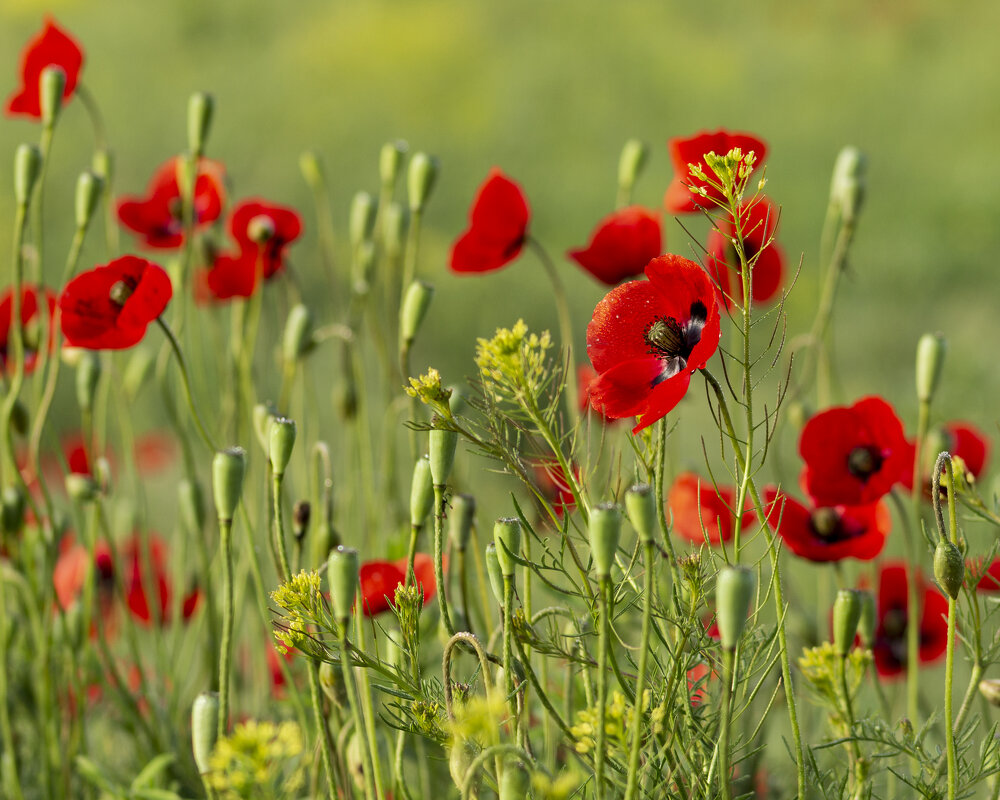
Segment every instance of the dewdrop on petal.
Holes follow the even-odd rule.
[[[947,346],[943,334],[939,333],[929,334],[922,335],[917,345],[916,368],[916,387],[918,400],[923,403],[928,403],[932,398],[939,383]]]
[[[407,185],[407,193],[410,212],[420,213],[424,208],[436,181],[438,168],[436,160],[422,152],[418,152],[411,159],[408,166]]]
[[[719,631],[722,648],[729,651],[735,650],[746,625],[747,617],[755,588],[756,580],[753,572],[745,567],[727,567],[722,568],[718,574],[716,588],[717,627]]]
[[[213,478],[213,494],[218,520],[226,522],[231,522],[239,505],[246,468],[246,452],[239,446],[216,452],[213,462],[212,470]]]
[[[349,225],[350,243],[354,249],[360,248],[362,244],[371,240],[376,212],[376,203],[373,197],[366,192],[359,192],[354,195],[350,210]]]
[[[591,509],[589,525],[589,539],[594,567],[598,578],[603,580],[610,578],[611,573],[620,540],[622,518],[621,511],[613,503],[605,503]]]
[[[294,306],[289,312],[285,326],[282,343],[282,355],[285,363],[295,363],[314,347],[312,339],[314,321],[312,313],[306,305],[300,303]]]
[[[494,539],[497,560],[503,577],[510,577],[514,575],[516,563],[515,558],[520,555],[521,537],[521,524],[518,518],[509,517],[497,519],[494,526]]]
[[[356,549],[339,546],[331,551],[328,560],[328,579],[330,590],[330,596],[335,618],[342,623],[350,619],[359,582],[359,571],[360,567],[358,553]]]
[[[19,207],[26,208],[29,203],[42,166],[42,155],[35,145],[23,144],[16,149],[14,164],[14,189],[15,201]]]
[[[271,420],[269,431],[269,457],[272,469],[276,476],[283,476],[290,461],[297,434],[296,424],[293,420],[282,417],[277,417]]]
[[[429,461],[433,485],[438,488],[446,485],[454,464],[458,440],[458,433],[452,430],[440,428],[433,428],[429,433]]]
[[[215,692],[202,692],[196,697],[192,707],[191,717],[192,737],[192,746],[194,757],[199,773],[203,775],[211,771],[210,761],[212,752],[216,744],[218,733],[218,719],[220,708],[219,694]]]
[[[468,494],[457,494],[452,498],[449,516],[449,527],[448,534],[452,547],[459,552],[464,552],[471,538],[476,508],[475,498]]]
[[[656,503],[652,488],[647,482],[634,485],[627,490],[625,497],[626,508],[630,522],[638,534],[641,542],[646,543],[654,541],[656,537],[657,521]]]
[[[410,507],[410,521],[412,527],[421,527],[430,512],[433,505],[433,486],[431,466],[428,456],[423,456],[415,463],[411,484]]]
[[[188,148],[197,158],[203,154],[214,111],[214,97],[206,92],[195,92],[190,97],[188,102],[187,125]]]
[[[399,336],[401,349],[409,348],[413,342],[430,306],[434,293],[434,286],[417,279],[407,289],[400,308]]]
[[[43,69],[39,78],[39,98],[42,123],[44,127],[51,128],[58,117],[62,107],[67,78],[66,73],[62,68],[51,63]]]
[[[92,412],[97,388],[102,372],[102,367],[99,353],[91,350],[82,350],[76,369],[75,380],[77,402],[81,412]]]
[[[408,144],[402,140],[384,143],[381,149],[379,159],[379,174],[382,185],[390,188],[394,186],[398,178],[403,159],[408,149]]]
[[[855,636],[863,609],[863,600],[861,591],[850,589],[840,589],[837,594],[833,608],[833,640],[835,652],[841,657],[846,657],[852,648]]]

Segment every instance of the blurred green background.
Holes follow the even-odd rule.
[[[793,261],[802,256],[802,272],[789,309],[791,334],[810,322],[818,291],[817,253],[831,166],[841,145],[856,144],[870,157],[868,196],[837,316],[836,342],[844,402],[871,391],[884,394],[912,419],[912,353],[920,332],[943,329],[952,347],[939,414],[970,418],[992,432],[1000,380],[993,348],[1000,339],[996,263],[1000,247],[1000,160],[995,157],[1000,119],[1000,70],[994,45],[1000,6],[981,0],[957,8],[932,0],[853,0],[799,4],[767,0],[740,4],[511,0],[495,3],[453,0],[345,2],[236,0],[145,2],[118,0],[5,0],[0,15],[0,92],[5,96],[15,88],[19,51],[49,12],[86,47],[85,81],[102,105],[117,161],[117,191],[140,192],[157,164],[184,147],[186,97],[196,89],[212,91],[218,103],[209,152],[227,164],[237,197],[262,195],[303,209],[310,239],[316,234],[308,194],[297,167],[299,153],[312,147],[324,156],[342,232],[350,198],[357,189],[377,190],[377,153],[382,142],[400,137],[441,159],[441,174],[428,214],[421,272],[437,286],[436,317],[413,362],[470,373],[473,339],[524,316],[532,326],[556,325],[548,285],[530,253],[501,273],[461,279],[446,272],[447,245],[464,227],[468,203],[490,166],[498,165],[522,184],[532,206],[532,230],[555,255],[586,241],[593,224],[613,208],[617,154],[627,137],[640,137],[651,145],[651,159],[635,198],[657,207],[672,172],[664,143],[670,137],[721,126],[755,132],[770,143],[769,192],[783,206],[780,239]],[[59,126],[48,211],[69,218],[73,177],[88,163],[91,134],[80,102],[72,103]],[[559,267],[572,287],[578,346],[601,287],[566,262]],[[33,123],[8,119],[0,123],[0,155],[39,134]],[[667,221],[668,249],[690,255],[693,245],[675,222]],[[308,273],[315,239],[298,247],[298,268]],[[11,186],[11,157],[0,157],[0,186]],[[10,225],[0,227],[0,252],[9,253]],[[56,253],[68,239],[67,227],[52,233]],[[10,192],[0,198],[3,218],[12,219]],[[93,236],[91,263],[105,256]],[[691,228],[700,238],[705,224],[696,219]]]

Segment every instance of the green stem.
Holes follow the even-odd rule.
[[[316,725],[324,768],[327,776],[327,789],[331,800],[338,797],[336,785],[334,762],[329,728],[323,711],[318,673],[318,667],[316,661],[310,659],[308,665],[308,672],[310,691],[310,699],[314,714],[314,721]]]
[[[349,619],[339,619],[341,663],[343,678],[354,725],[354,736],[360,737],[360,749],[363,755],[364,764],[365,794],[367,800],[372,800],[375,796],[374,771],[372,754],[364,737],[365,729],[356,689],[346,633]]]
[[[528,765],[533,761],[525,749],[514,744],[494,744],[480,752],[467,768],[461,789],[461,800],[468,800],[472,797],[477,773],[491,759],[509,755],[515,756]],[[500,778],[498,774],[497,778],[498,782]]]
[[[646,540],[644,544],[644,564],[645,570],[643,592],[642,625],[638,671],[635,688],[635,704],[630,735],[630,745],[627,782],[625,800],[633,800],[638,790],[639,780],[639,756],[642,737],[643,709],[643,700],[651,641],[652,611],[654,587],[654,552],[655,546],[653,540]]]
[[[230,701],[230,680],[234,617],[233,565],[231,535],[232,529],[232,520],[219,518],[220,546],[222,556],[223,580],[223,620],[219,667],[219,690],[220,702],[217,735],[221,740],[227,733]]]
[[[852,800],[861,800],[865,796],[866,770],[858,740],[854,738],[853,729],[855,720],[852,701],[846,675],[847,658],[846,654],[839,658],[837,668],[841,691],[843,696],[848,753],[851,764],[854,784],[854,789],[851,795]]]
[[[453,636],[456,632],[450,612],[447,587],[443,567],[444,534],[443,529],[444,508],[445,502],[444,496],[445,486],[436,483],[433,488],[434,492],[434,566],[435,580],[437,584],[439,603],[442,623],[449,636]],[[407,565],[412,569],[412,561]]]
[[[286,538],[284,526],[284,518],[282,504],[283,474],[274,473],[272,479],[272,488],[274,523],[273,533],[277,546],[280,562],[278,566],[280,570],[283,581],[289,581],[292,577],[288,559]]]
[[[212,452],[216,452],[218,449],[203,424],[194,401],[187,364],[177,339],[165,320],[160,316],[156,320],[165,335],[172,350],[177,358],[181,373],[185,397],[198,431],[203,441]]]
[[[607,661],[610,644],[610,628],[609,607],[610,579],[602,576],[598,596],[600,624],[597,660],[597,693],[596,702],[598,714],[597,733],[595,744],[595,800],[604,800],[604,779],[606,755],[606,708],[607,686]]]
[[[732,709],[733,684],[736,678],[735,649],[723,648],[723,693],[721,715],[721,725],[718,751],[720,794],[723,800],[732,800],[731,772],[730,763],[730,741]]]
[[[947,800],[956,800],[958,776],[956,745],[953,724],[953,681],[955,638],[956,632],[956,599],[948,597],[948,613],[946,661],[945,670],[945,725],[947,761]]]
[[[513,633],[511,621],[513,614],[513,607],[514,585],[513,576],[504,574],[503,579],[503,635],[502,656],[505,684],[505,691],[514,718],[518,718],[518,706],[516,696],[516,687],[513,669],[512,642]]]
[[[357,683],[363,717],[365,725],[365,732],[372,765],[373,780],[376,800],[381,800],[385,797],[378,745],[376,726],[376,718],[372,701],[370,684],[367,671],[361,670]],[[366,646],[364,639],[364,618],[356,618],[357,641],[358,649],[364,651]]]

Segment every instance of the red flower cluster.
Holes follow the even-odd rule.
[[[880,571],[877,604],[877,625],[873,650],[876,667],[879,674],[885,676],[899,675],[905,669],[907,661],[906,633],[909,622],[907,596],[907,568],[901,563],[886,563]],[[926,582],[918,572],[917,577],[921,602],[919,661],[923,663],[934,661],[944,654],[947,646],[947,620],[948,604],[944,596]]]
[[[388,610],[395,594],[396,587],[406,582],[407,558],[393,562],[379,560],[364,562],[359,569],[360,586],[363,599],[363,612],[365,616],[374,616]],[[436,595],[436,585],[433,560],[430,555],[417,553],[414,560],[414,571],[417,585],[423,589],[424,604]]]
[[[61,68],[66,76],[63,98],[64,103],[71,98],[77,86],[84,56],[79,44],[67,33],[57,26],[52,17],[46,17],[42,31],[29,41],[21,56],[21,87],[8,98],[5,110],[8,116],[23,115],[37,119],[41,119],[40,76],[46,67],[53,66]]]
[[[40,341],[40,304],[40,294],[47,306],[47,316],[49,329],[45,336],[50,353],[54,344],[53,334],[54,330],[55,294],[49,290],[31,285],[24,285],[21,290],[20,309],[20,323],[24,348],[24,369],[28,375],[34,370],[37,360]],[[12,324],[14,295],[12,288],[8,288],[0,298],[0,360],[4,372],[9,372],[8,360],[11,354],[9,350]]]
[[[765,303],[779,294],[783,283],[786,259],[783,250],[773,239],[778,221],[778,209],[764,196],[743,207],[740,214],[740,228],[744,249],[744,256],[751,265],[751,296],[754,303]],[[743,290],[740,263],[732,240],[738,234],[734,220],[731,215],[719,228],[713,228],[708,235],[706,265],[713,278],[717,281],[724,301],[729,308],[734,300],[741,305]],[[731,288],[734,284],[731,276],[735,276],[735,288]]]
[[[601,220],[587,247],[571,250],[566,254],[598,280],[613,287],[625,279],[640,275],[647,264],[662,253],[662,235],[659,214],[638,206],[632,206],[615,212]]]
[[[634,433],[660,419],[676,406],[686,393],[692,372],[704,366],[717,349],[720,333],[717,293],[708,275],[696,264],[677,255],[665,255],[650,262],[644,270],[648,280],[628,282],[613,289],[598,303],[587,329],[587,352],[598,376],[589,386],[592,407],[609,418],[640,417]]]
[[[718,192],[705,181],[695,178],[690,173],[689,165],[698,165],[707,176],[714,174],[704,161],[704,155],[712,152],[723,156],[735,148],[739,148],[745,153],[754,151],[757,166],[763,163],[767,154],[767,148],[764,142],[751,134],[719,130],[714,132],[701,132],[689,138],[673,138],[667,143],[674,169],[674,176],[666,191],[664,202],[666,210],[672,214],[694,213],[701,208],[711,209],[724,200]],[[691,192],[691,187],[703,190],[705,194]]]
[[[714,545],[731,540],[734,533],[734,510],[736,506],[736,489],[720,485],[717,490],[710,481],[702,479],[694,473],[684,472],[677,476],[668,493],[667,501],[672,517],[672,530],[684,539],[697,544],[708,542]],[[739,525],[743,530],[752,525],[755,517],[753,511],[745,511]]]
[[[449,261],[452,271],[459,273],[478,273],[496,270],[517,258],[527,237],[527,230],[530,214],[526,199],[519,185],[508,178],[497,168],[493,168],[479,189],[470,211],[469,227],[453,244]]]

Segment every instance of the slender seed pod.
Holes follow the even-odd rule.
[[[200,774],[204,775],[211,771],[210,763],[211,755],[217,741],[218,719],[220,708],[220,700],[217,692],[202,692],[196,697],[192,707],[191,717],[192,731],[192,744],[195,762]]]

